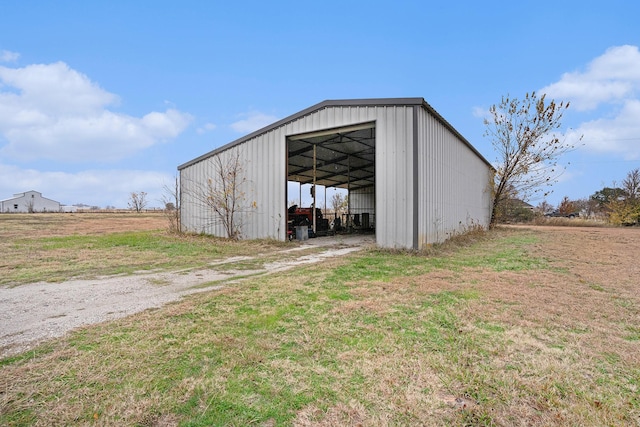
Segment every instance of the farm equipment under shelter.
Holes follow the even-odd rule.
[[[315,209],[315,220],[316,232],[313,231],[314,218],[313,217],[313,208],[311,207],[302,208],[297,205],[293,205],[288,208],[288,236],[290,240],[296,237],[296,227],[308,227],[308,237],[313,237],[327,235],[329,228],[329,220],[324,218],[323,217],[322,210],[318,208]]]

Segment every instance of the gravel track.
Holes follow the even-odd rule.
[[[288,255],[286,260],[266,264],[259,270],[232,270],[233,262],[253,260],[259,257],[230,258],[213,264],[211,269],[115,276],[86,280],[72,280],[60,283],[36,283],[0,289],[0,357],[5,357],[27,351],[43,341],[62,336],[75,328],[120,318],[152,308],[159,307],[193,293],[219,289],[226,283],[250,275],[268,274],[286,270],[302,265],[315,263],[327,258],[340,256],[359,250],[373,242],[371,238],[361,238],[330,240],[318,239],[297,248],[278,252]],[[304,250],[314,246],[325,246],[321,252],[292,258],[291,252]]]

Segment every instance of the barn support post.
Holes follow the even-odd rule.
[[[349,231],[353,231],[351,229],[352,225],[351,220],[351,211],[350,206],[351,208],[350,185],[350,156],[348,156],[347,161],[347,223],[346,223]]]
[[[324,190],[324,204],[323,219],[326,216],[327,212],[327,203],[326,205],[327,197],[326,199],[327,192],[327,188],[325,185]]]
[[[317,232],[316,207],[316,174],[317,146],[315,143],[313,146],[313,202],[312,206],[313,224],[313,230],[314,236]]]

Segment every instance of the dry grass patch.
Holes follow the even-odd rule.
[[[4,254],[0,263],[0,285],[17,285],[41,281],[58,282],[74,278],[94,278],[107,275],[128,274],[143,271],[195,268],[204,267],[215,261],[234,256],[253,256],[272,252],[277,248],[285,247],[283,242],[267,241],[237,242],[200,235],[180,235],[170,234],[165,231],[166,219],[162,214],[84,214],[12,214],[0,215],[0,251]]]
[[[506,426],[637,425],[640,420],[639,297],[626,274],[636,271],[635,258],[640,240],[626,234],[591,234],[569,229],[502,229],[476,241],[429,257],[373,250],[277,275],[252,278],[219,291],[198,295],[160,309],[82,330],[33,353],[5,360],[0,375],[1,423],[21,425],[163,425],[288,425],[311,426],[360,425],[398,426],[499,425]]]
[[[21,238],[28,237],[32,238],[77,235],[97,235],[118,232],[143,231],[167,229],[167,220],[163,213],[132,213],[45,213],[23,214],[0,214],[0,235],[6,238]]]
[[[609,224],[603,220],[590,219],[581,217],[576,218],[556,217],[546,217],[537,217],[533,220],[532,224],[536,225],[547,226],[574,227],[611,227],[611,224]]]

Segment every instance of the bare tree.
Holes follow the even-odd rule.
[[[134,210],[139,213],[146,208],[148,203],[146,197],[147,197],[147,193],[143,191],[139,192],[132,192],[130,193],[128,205],[130,209]]]
[[[241,237],[243,225],[243,215],[256,208],[256,202],[248,203],[244,189],[246,182],[244,167],[241,152],[237,150],[229,153],[224,153],[211,158],[213,173],[211,177],[207,179],[205,183],[191,183],[191,194],[195,201],[204,205],[213,213],[213,222],[222,225],[228,238],[237,239]]]
[[[546,102],[545,95],[538,97],[534,91],[522,100],[515,98],[503,97],[500,104],[492,106],[489,111],[490,117],[484,121],[486,127],[485,136],[489,137],[498,156],[495,176],[492,182],[493,196],[493,204],[491,216],[491,225],[495,225],[502,205],[515,194],[525,202],[535,193],[544,192],[547,187],[555,182],[564,168],[558,166],[558,158],[573,147],[557,137],[553,132],[560,128],[564,111],[569,107],[569,103],[562,102],[558,104],[554,101]]]
[[[575,211],[580,213],[583,217],[589,218],[593,216],[596,210],[596,205],[595,201],[588,198],[581,198],[576,200],[572,200]]]
[[[628,173],[626,177],[622,182],[622,189],[626,194],[626,198],[629,200],[635,201],[636,199],[640,199],[640,168],[636,168]]]
[[[343,208],[345,207],[347,198],[342,194],[340,193],[335,193],[331,198],[331,206],[333,209],[334,214],[338,215]]]
[[[180,189],[178,176],[174,176],[174,185],[163,185],[163,195],[161,201],[165,208],[164,211],[166,217],[169,223],[169,232],[174,233],[181,233],[180,204]]]
[[[545,200],[543,200],[536,207],[539,213],[543,215],[552,212],[555,208],[549,203]]]

